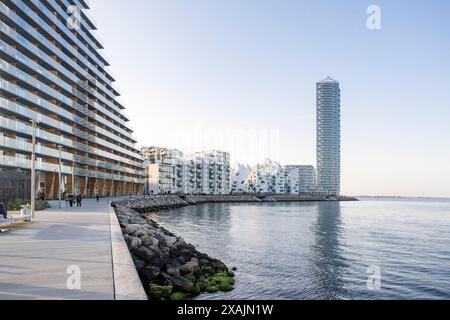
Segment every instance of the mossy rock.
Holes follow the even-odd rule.
[[[195,296],[199,295],[202,291],[199,285],[197,284],[193,286],[192,290],[190,290],[190,294],[194,296]]]
[[[197,281],[197,286],[198,286],[201,292],[205,292],[208,287],[212,285],[207,281],[203,280],[198,282]]]
[[[188,274],[184,275],[184,277],[192,282],[195,282],[196,280],[196,278],[194,274]]]
[[[187,300],[186,299],[186,294],[184,293],[179,292],[175,292],[170,295],[170,300],[175,301]]]
[[[219,289],[215,286],[209,286],[206,290],[206,292],[211,293],[215,293],[219,291]]]
[[[230,285],[234,285],[235,284],[235,280],[232,278],[228,276],[222,275],[224,274],[220,274],[212,277],[212,281],[213,281],[217,284],[226,283]]]
[[[218,286],[218,288],[220,291],[227,292],[234,290],[234,288],[231,284],[227,283],[223,282],[225,283],[220,283]]]
[[[228,277],[234,278],[235,277],[235,273],[234,272],[230,270],[230,271],[227,272]]]
[[[150,298],[157,300],[166,299],[164,298],[169,298],[172,292],[173,288],[172,286],[167,286],[153,285],[153,284],[149,286],[149,294]]]
[[[221,273],[216,273],[214,276],[222,277],[221,276],[227,277],[228,276],[227,272],[219,272]]]

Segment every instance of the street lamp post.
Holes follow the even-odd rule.
[[[72,195],[75,196],[75,160],[73,160],[72,167]]]
[[[32,121],[31,119],[32,127],[32,149],[31,170],[31,216],[33,220],[35,217],[35,204],[36,180],[35,164],[36,160],[36,135],[37,121],[33,119]]]
[[[62,146],[60,145],[58,145],[59,153],[59,181],[58,185],[59,187],[58,194],[59,204],[59,208],[61,208],[61,200],[62,194],[61,196],[62,190],[61,186],[62,184]]]

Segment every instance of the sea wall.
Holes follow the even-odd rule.
[[[147,294],[150,299],[164,300],[168,299],[175,300],[181,300],[206,292],[229,291],[234,289],[234,273],[221,261],[198,251],[192,244],[186,243],[183,239],[160,226],[154,221],[150,219],[148,213],[155,210],[164,209],[188,205],[185,201],[176,196],[151,196],[147,197],[114,202],[112,206],[115,210],[125,240],[139,275]]]
[[[228,203],[251,202],[261,202],[260,199],[253,195],[190,195],[182,197],[187,199],[185,200],[191,204],[215,203]]]
[[[216,203],[228,203],[251,202],[298,202],[329,201],[357,201],[357,199],[352,197],[346,197],[342,196],[336,197],[329,197],[317,195],[306,195],[284,194],[237,194],[235,195],[190,195],[180,196],[189,204]]]
[[[274,202],[311,201],[343,201],[358,200],[354,198],[327,198],[316,196],[282,195],[241,194],[237,195],[156,195],[132,198],[112,203],[122,232],[137,271],[149,298],[154,299],[170,299],[175,300],[184,299],[205,292],[230,291],[234,289],[234,273],[221,261],[198,251],[192,244],[186,243],[184,239],[163,228],[150,218],[150,213],[155,211],[205,203],[235,203],[246,202],[251,203]]]

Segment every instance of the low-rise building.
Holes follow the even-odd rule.
[[[250,166],[237,163],[232,167],[231,172],[231,193],[242,193],[247,191],[246,188],[246,182],[252,170]]]
[[[175,149],[171,149],[162,147],[150,146],[152,147],[145,147],[141,148],[141,152],[144,159],[144,162],[148,164],[157,163],[167,160],[172,159],[179,159],[183,158],[183,152],[179,150]]]
[[[176,182],[176,175],[175,166],[171,164],[165,163],[155,163],[153,164],[147,164],[146,169],[147,176],[146,193],[151,194],[170,194],[177,193]]]
[[[165,193],[204,194],[228,194],[230,191],[230,157],[229,153],[217,150],[198,152],[184,156],[181,151],[174,149],[152,147],[148,148],[141,148],[147,163],[147,192],[156,194]]]
[[[313,165],[288,165],[284,167],[286,173],[286,177],[290,177],[289,181],[297,181],[299,187],[289,193],[310,193],[316,191],[316,171]]]
[[[284,166],[267,158],[261,163],[256,165],[252,168],[241,164],[237,164],[232,168],[231,189],[231,193],[240,193],[244,192],[253,193],[267,193],[282,194],[287,193],[292,194],[311,193],[316,191],[316,175],[314,167],[309,165],[292,165]]]
[[[245,188],[246,192],[263,193],[275,193],[279,194],[285,192],[285,184],[284,169],[280,164],[269,159],[266,159],[260,164],[255,165],[249,175],[245,184]]]

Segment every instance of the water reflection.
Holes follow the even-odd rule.
[[[343,278],[347,267],[347,262],[343,254],[341,243],[343,234],[343,227],[341,217],[341,210],[340,203],[335,202],[316,203],[316,212],[314,222],[311,227],[313,233],[314,241],[311,247],[311,252],[308,258],[312,277],[312,282],[315,298],[320,299],[340,299],[348,297],[348,293],[344,286],[345,282]]]
[[[208,204],[159,212],[154,216],[162,225],[196,245],[199,250],[220,259],[230,266],[236,266],[236,288],[233,292],[199,296],[199,299],[357,299],[387,298],[391,299],[420,298],[446,298],[450,296],[448,248],[450,221],[448,214],[450,210],[448,205],[427,205],[426,210],[417,204],[384,202],[347,203],[327,202],[316,203]],[[382,290],[378,292],[367,291],[366,282],[367,278],[366,267],[372,264],[379,265],[383,269]]]

